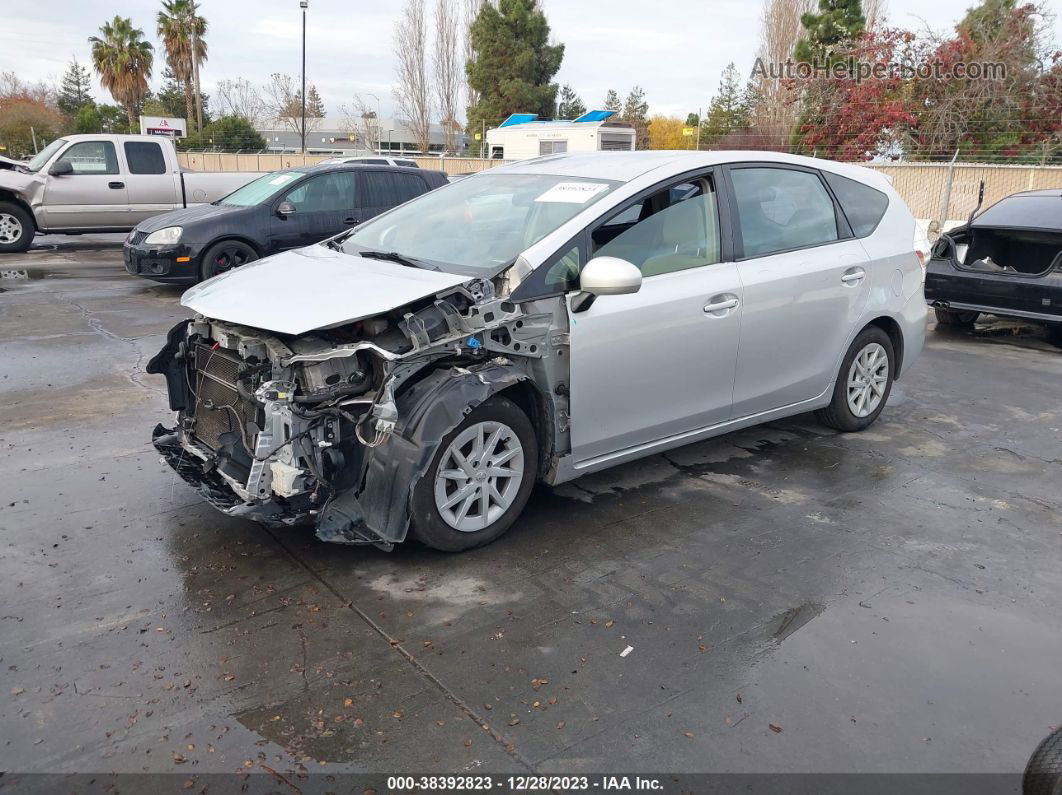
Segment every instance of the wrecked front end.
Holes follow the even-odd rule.
[[[557,333],[558,311],[533,314],[493,294],[492,282],[473,282],[407,308],[295,337],[198,316],[171,329],[165,346],[148,365],[148,372],[166,376],[170,406],[178,415],[174,428],[157,427],[152,437],[156,448],[175,471],[220,511],[274,526],[313,522],[319,539],[343,543],[367,543],[386,548],[405,539],[410,520],[410,497],[414,483],[427,471],[442,438],[474,407],[501,391],[516,387],[532,391],[542,430],[547,439],[567,408],[549,384],[562,378],[543,362],[553,348],[567,344],[567,334]],[[540,471],[550,466],[545,454]]]

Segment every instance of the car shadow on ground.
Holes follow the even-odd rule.
[[[972,327],[956,327],[937,324],[931,328],[931,334],[939,338],[958,340],[979,340],[987,343],[1011,345],[1033,350],[1056,352],[1062,350],[1062,330],[1053,330],[1043,324],[1019,319],[983,314]]]

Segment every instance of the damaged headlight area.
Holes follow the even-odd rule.
[[[279,527],[312,520],[322,540],[375,544],[386,548],[404,539],[409,520],[409,496],[413,481],[425,472],[439,441],[473,407],[500,390],[527,379],[530,362],[548,354],[552,315],[528,315],[512,303],[493,297],[493,286],[486,282],[460,288],[419,305],[295,338],[200,317],[173,327],[163,348],[148,365],[148,372],[166,376],[170,406],[178,414],[175,428],[156,427],[153,442],[168,464],[217,508],[227,513]]]

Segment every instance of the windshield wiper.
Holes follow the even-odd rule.
[[[356,253],[362,257],[384,260],[398,263],[405,266],[433,270],[438,271],[438,268],[425,262],[394,251],[363,250]]]

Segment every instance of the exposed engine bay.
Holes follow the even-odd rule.
[[[435,296],[383,314],[293,337],[199,316],[175,326],[146,370],[166,376],[170,407],[179,414],[176,428],[156,427],[153,444],[173,468],[221,511],[272,525],[291,525],[312,519],[321,540],[390,546],[404,539],[409,525],[409,499],[413,483],[427,470],[442,438],[475,406],[503,390],[526,409],[543,441],[537,476],[551,482],[557,456],[569,451],[567,318],[563,302],[555,299],[518,305],[497,294],[492,280],[474,280]]]

